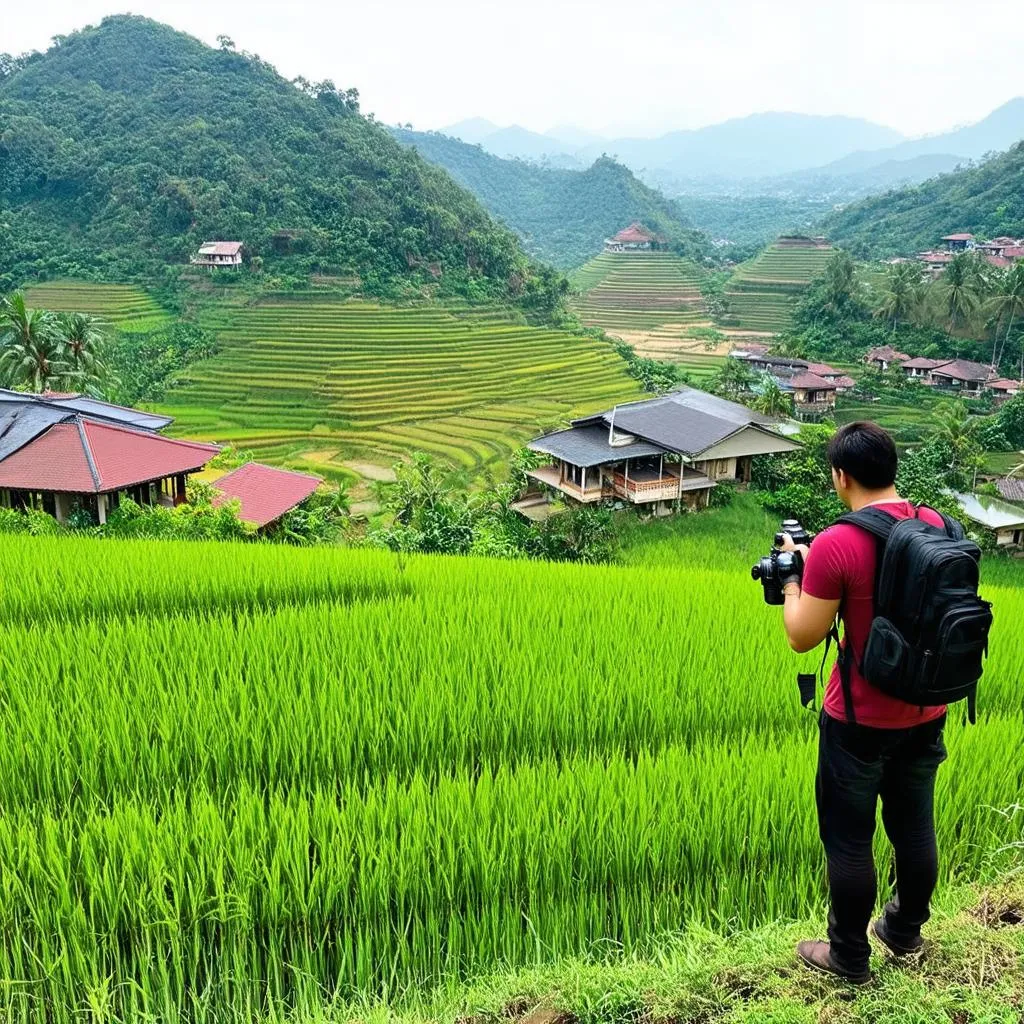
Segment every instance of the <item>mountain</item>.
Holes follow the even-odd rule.
[[[484,118],[477,117],[461,121],[442,129],[444,133],[474,145],[482,143],[487,137],[501,130],[500,126]]]
[[[518,125],[499,127],[483,119],[475,118],[441,129],[440,134],[474,145],[480,145],[490,153],[501,158],[529,160],[555,166],[579,169],[585,166],[572,156],[572,152],[578,146],[555,137],[550,133],[542,134],[528,130]]]
[[[1007,152],[977,166],[942,175],[915,186],[897,190],[853,204],[825,218],[819,228],[833,240],[862,257],[880,257],[908,254],[935,246],[945,234],[964,231],[991,237],[1001,236],[1024,237],[1024,143],[1018,143]]]
[[[705,240],[689,227],[677,204],[639,181],[627,168],[608,158],[601,158],[585,171],[564,170],[496,157],[480,146],[473,146],[438,133],[420,133],[394,128],[393,133],[401,143],[415,148],[427,160],[445,169],[462,185],[471,191],[493,215],[517,232],[529,254],[563,268],[576,267],[600,250],[604,239],[635,220],[687,247],[696,256],[702,251]]]
[[[894,130],[858,118],[771,112],[755,114],[699,129],[672,132],[653,139],[627,138],[612,140],[579,151],[576,155],[583,158],[596,156],[603,152],[613,155],[636,172],[661,172],[688,178],[717,177],[736,178],[781,174],[827,163],[860,149],[881,147],[900,141],[903,137]]]
[[[367,291],[388,295],[401,285],[506,296],[531,283],[533,272],[513,235],[496,224],[477,201],[447,175],[392,139],[384,127],[358,113],[357,93],[340,91],[330,84],[289,83],[258,57],[210,47],[168,27],[140,17],[118,16],[59,40],[48,52],[5,65],[0,94],[0,289],[36,276],[160,277],[183,265],[205,239],[238,240],[274,274],[306,276],[310,271],[360,275]]]
[[[555,126],[544,133],[544,135],[560,143],[563,148],[570,152],[589,146],[599,144],[603,141],[603,137],[594,133],[584,130],[572,125],[561,124]]]

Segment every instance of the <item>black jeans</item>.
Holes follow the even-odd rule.
[[[831,903],[828,931],[833,959],[842,968],[856,973],[867,969],[870,952],[866,931],[876,903],[876,877],[872,851],[877,802],[881,796],[883,825],[895,852],[897,897],[885,907],[886,924],[893,939],[901,944],[913,944],[929,916],[929,902],[937,880],[938,867],[934,817],[934,787],[937,769],[947,755],[943,740],[945,718],[910,728],[888,730],[839,721],[821,712],[816,798],[820,835],[826,852]]]

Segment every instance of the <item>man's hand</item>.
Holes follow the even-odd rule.
[[[828,601],[803,593],[797,579],[789,578],[782,581],[785,596],[783,614],[784,625],[791,648],[798,653],[806,653],[822,642],[828,634],[839,608],[840,600]],[[789,534],[783,534],[782,551],[799,551],[806,565],[810,550],[808,545],[796,545]]]
[[[798,545],[794,544],[791,536],[787,533],[782,533],[783,541],[781,548],[782,551],[799,551],[805,563],[808,556],[809,550],[809,546],[805,544]]]

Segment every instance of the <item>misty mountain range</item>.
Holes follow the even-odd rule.
[[[909,139],[893,129],[859,118],[772,112],[755,114],[694,130],[675,131],[653,138],[602,138],[566,124],[540,134],[518,126],[500,127],[480,117],[442,128],[443,134],[477,145],[499,157],[523,159],[569,169],[584,169],[604,153],[616,158],[645,180],[675,194],[727,191],[778,193],[792,192],[851,195],[919,182],[993,152],[1002,151],[1024,137],[1024,96],[1011,100],[975,124],[923,138]]]

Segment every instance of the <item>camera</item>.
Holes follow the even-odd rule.
[[[784,605],[783,585],[785,581],[793,577],[802,578],[804,563],[800,551],[779,551],[784,539],[783,535],[788,534],[796,545],[811,544],[812,537],[795,518],[782,521],[781,530],[774,535],[775,549],[769,555],[762,558],[752,567],[751,574],[752,578],[761,582],[765,602],[770,605]]]

